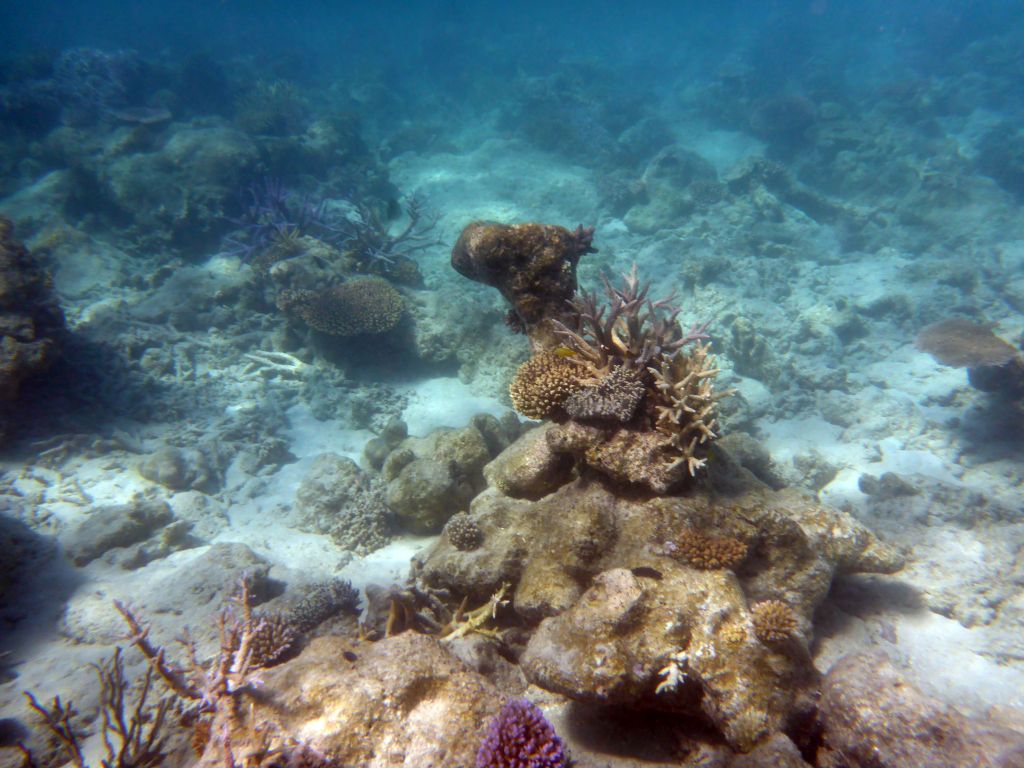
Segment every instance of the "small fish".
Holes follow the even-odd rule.
[[[561,346],[556,348],[553,352],[556,356],[565,358],[572,357],[576,356],[578,354],[576,351],[564,346]]]
[[[635,576],[660,580],[662,579],[662,573],[656,569],[648,566],[638,566],[630,569]]]

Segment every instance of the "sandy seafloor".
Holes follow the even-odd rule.
[[[680,294],[685,321],[709,319],[712,325],[736,309],[754,321],[767,345],[809,375],[780,401],[770,385],[735,371],[726,334],[717,338],[727,382],[741,392],[743,429],[758,433],[784,479],[816,489],[823,501],[850,511],[911,555],[906,569],[893,576],[843,579],[818,619],[815,651],[820,669],[852,650],[878,645],[895,657],[927,691],[976,713],[994,705],[1024,706],[1024,468],[1020,442],[1002,439],[990,397],[969,387],[965,370],[942,366],[913,346],[913,322],[890,322],[883,308],[862,337],[847,346],[834,343],[838,298],[855,305],[884,307],[893,295],[910,308],[934,303],[930,276],[913,270],[926,256],[901,251],[898,243],[874,253],[841,254],[828,229],[791,210],[783,223],[803,245],[788,255],[785,268],[770,276],[736,253],[725,278]],[[404,537],[362,559],[341,550],[327,537],[296,530],[287,515],[298,484],[314,457],[329,450],[358,460],[372,430],[351,429],[344,418],[318,418],[298,393],[305,386],[331,386],[311,376],[317,360],[280,373],[253,371],[251,349],[214,334],[173,330],[154,312],[176,353],[191,361],[178,395],[179,418],[123,423],[124,445],[95,452],[72,440],[66,451],[41,459],[27,449],[2,464],[8,494],[32,503],[39,530],[56,532],[80,519],[88,507],[129,502],[135,493],[167,499],[176,512],[203,517],[203,546],[184,549],[131,572],[96,561],[78,570],[56,559],[45,562],[14,599],[2,663],[12,679],[0,688],[0,717],[22,715],[21,689],[87,698],[93,677],[86,664],[106,655],[120,632],[109,601],[122,596],[146,606],[151,585],[172,584],[214,543],[239,541],[270,561],[282,580],[346,576],[358,586],[404,580],[409,558],[429,543],[428,538]],[[620,218],[598,215],[592,172],[510,139],[464,137],[448,152],[398,155],[389,162],[390,179],[403,191],[420,193],[440,213],[441,244],[419,258],[429,289],[500,311],[497,294],[458,278],[448,267],[448,250],[464,223],[474,219],[595,224],[599,254],[582,259],[580,281],[593,287],[598,263],[621,271],[635,260],[643,274],[679,284],[693,256],[730,245],[715,243],[717,210],[690,217],[679,229],[636,235]],[[190,279],[152,289],[125,286],[123,257],[95,238],[78,254],[90,263],[60,263],[55,279],[72,329],[134,306],[193,301],[198,293],[243,280],[246,265],[218,256],[186,267]],[[141,455],[171,440],[198,443],[221,440],[219,416],[244,422],[253,436],[282,438],[296,459],[271,471],[249,472],[241,461],[228,461],[217,492],[171,491],[143,479],[134,468]],[[509,406],[504,393],[509,369],[481,367],[461,381],[454,375],[400,382],[388,388],[413,436],[440,426],[462,427],[475,412],[503,413]],[[1024,227],[979,235],[970,205],[942,214],[944,232],[962,227],[973,242],[985,241],[974,258],[994,260],[1002,269],[975,289],[1007,340],[1024,332],[1024,318],[1000,301],[997,286],[1015,282],[1018,298],[1024,262]],[[764,149],[752,138],[680,125],[677,141],[709,158],[723,177]],[[858,488],[859,476],[892,471],[920,490],[900,503],[876,504]],[[11,216],[45,204],[44,181],[0,204]],[[832,365],[838,355],[848,376],[842,392],[807,369]],[[1019,216],[1019,207],[981,181],[980,202]],[[525,356],[524,339],[499,330],[495,337],[514,360]],[[189,623],[189,604],[168,598],[176,622]],[[200,419],[188,415],[190,399],[203,397]],[[786,283],[777,295],[759,279]]]

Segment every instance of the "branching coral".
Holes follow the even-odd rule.
[[[385,280],[378,278],[362,278],[321,290],[285,290],[278,296],[277,303],[279,309],[302,320],[313,329],[332,335],[347,336],[384,333],[393,329],[398,323],[404,313],[404,301],[400,293]]]
[[[669,357],[689,344],[706,338],[706,324],[693,326],[684,334],[678,323],[679,308],[672,305],[673,296],[652,302],[648,297],[650,286],[640,284],[635,263],[630,273],[623,276],[623,285],[617,288],[603,277],[608,303],[601,306],[596,293],[585,292],[569,301],[573,309],[574,328],[557,319],[552,322],[557,333],[565,343],[592,372],[601,375],[609,373],[613,367],[620,366],[641,370],[660,359]]]
[[[155,645],[149,638],[149,628],[143,626],[132,610],[115,600],[115,606],[125,620],[131,633],[130,640],[148,661],[151,669],[189,710],[189,715],[195,718],[197,734],[206,736],[197,740],[205,755],[212,751],[220,763],[228,767],[272,765],[272,758],[287,754],[293,747],[282,741],[282,746],[273,747],[271,734],[237,733],[237,710],[244,697],[253,693],[259,684],[255,674],[257,670],[284,655],[292,638],[268,631],[268,619],[252,613],[248,582],[243,579],[234,600],[239,610],[224,609],[218,617],[219,651],[208,664],[200,661],[196,643],[187,631],[180,640],[186,654],[187,668],[181,668],[168,661],[165,650]],[[240,753],[244,746],[246,754],[241,763],[236,761],[236,753]],[[276,635],[279,646],[269,645]]]
[[[717,436],[716,402],[732,392],[715,392],[714,381],[719,371],[706,339],[706,325],[694,325],[684,332],[678,322],[680,311],[669,299],[649,300],[649,286],[640,283],[634,266],[619,288],[604,280],[608,303],[600,306],[596,295],[586,293],[570,302],[574,312],[569,324],[553,318],[552,326],[570,354],[565,358],[580,368],[580,378],[597,383],[565,400],[565,409],[576,422],[620,423],[624,427],[609,435],[593,429],[562,430],[551,433],[552,448],[573,452],[595,468],[614,479],[647,486],[661,493],[672,488],[705,466],[700,447]]]
[[[101,733],[106,755],[101,761],[102,768],[145,768],[162,765],[165,757],[165,718],[171,702],[166,697],[154,705],[151,700],[154,671],[149,667],[133,693],[131,683],[125,678],[122,651],[118,648],[111,659],[96,667],[100,697]],[[71,721],[76,712],[72,703],[64,704],[58,695],[49,707],[42,705],[31,693],[25,692],[29,705],[41,718],[46,728],[59,742],[69,763],[78,768],[85,766],[80,737]],[[31,756],[26,753],[26,761],[32,765]]]

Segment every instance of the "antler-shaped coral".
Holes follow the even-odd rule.
[[[648,299],[650,285],[640,283],[635,262],[629,273],[623,276],[622,286],[617,288],[606,277],[602,277],[608,304],[599,305],[596,292],[583,292],[569,301],[576,320],[575,329],[556,319],[552,321],[555,332],[577,355],[580,362],[592,368],[595,374],[602,375],[619,365],[643,371],[652,360],[661,355],[671,355],[689,344],[707,338],[706,324],[692,326],[685,334],[677,322],[681,309],[673,304],[674,294],[659,300]]]

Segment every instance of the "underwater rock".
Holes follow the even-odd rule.
[[[211,480],[207,469],[208,459],[196,448],[181,448],[165,446],[158,449],[140,461],[138,468],[139,474],[148,480],[173,490],[179,491],[204,488]]]
[[[527,623],[542,622],[528,642],[522,665],[530,682],[580,700],[663,707],[704,714],[720,728],[732,745],[746,750],[766,734],[783,726],[806,701],[795,693],[813,691],[816,676],[806,648],[812,637],[812,617],[827,595],[837,573],[891,573],[902,567],[901,557],[848,514],[823,507],[811,497],[792,490],[772,491],[749,477],[747,486],[728,496],[698,488],[686,496],[621,498],[608,485],[580,477],[538,500],[516,499],[491,486],[472,501],[469,514],[483,534],[483,545],[470,552],[460,551],[443,537],[415,560],[414,571],[422,583],[481,603],[507,582],[512,586],[514,611]],[[734,539],[746,545],[746,556],[736,570],[701,570],[683,561],[673,540],[689,529],[711,538]],[[765,600],[779,600],[794,612],[796,635],[770,647],[757,639],[751,607]],[[682,676],[678,692],[656,692],[674,657]],[[513,445],[506,453],[522,452],[525,439]]]
[[[337,635],[315,638],[298,658],[262,673],[262,694],[239,714],[252,725],[266,725],[276,732],[301,739],[338,765],[356,765],[373,768],[438,766],[450,768],[472,765],[487,722],[499,711],[503,694],[491,683],[456,658],[437,640],[411,631],[370,644],[353,644]]]
[[[384,503],[382,489],[371,481],[351,459],[333,454],[323,454],[317,458],[301,482],[296,495],[296,510],[300,527],[320,533],[326,533],[341,547],[363,555],[386,545],[390,540],[390,513]]]
[[[495,487],[505,495],[516,498],[537,499],[557,489],[570,479],[573,471],[573,462],[570,456],[554,452],[549,445],[546,433],[555,426],[548,424],[528,431],[517,440],[514,448],[502,452],[484,467],[484,475],[489,485]]]
[[[467,278],[497,288],[511,305],[508,321],[514,329],[533,335],[544,320],[564,316],[566,303],[577,290],[576,269],[580,256],[596,251],[592,246],[593,229],[578,228],[574,232],[559,226],[533,223],[510,225],[478,221],[465,226],[452,251],[451,262],[454,269]]]
[[[738,756],[729,763],[729,768],[809,768],[810,764],[803,760],[799,749],[785,734],[777,733],[761,742],[747,754]]]
[[[156,531],[171,523],[175,516],[165,501],[139,501],[131,504],[102,507],[94,510],[79,524],[62,535],[61,542],[69,557],[76,566],[82,567],[112,549],[127,547],[150,538]]]
[[[401,441],[382,462],[382,477],[387,483],[387,504],[405,528],[413,532],[423,534],[439,533],[447,520],[454,514],[467,508],[471,499],[486,485],[483,474],[484,465],[493,457],[492,448],[500,450],[507,444],[503,440],[495,441],[499,433],[489,428],[489,440],[473,425],[459,429],[439,428],[422,438],[411,437]]]
[[[862,653],[846,657],[836,663],[824,681],[820,709],[823,726],[823,746],[819,748],[817,764],[827,768],[919,768],[960,768],[964,766],[985,766],[1011,768],[1024,765],[1024,734],[981,720],[967,717],[952,707],[924,694],[900,675],[883,654]]]
[[[447,464],[428,458],[416,458],[406,465],[387,486],[387,504],[403,527],[410,532],[423,535],[437,534],[451,516],[465,507],[471,497],[459,492],[456,478]]]
[[[10,405],[18,396],[20,387],[25,380],[43,373],[53,364],[59,351],[61,337],[65,334],[64,317],[53,290],[50,278],[27,249],[13,238],[13,226],[9,219],[0,217],[0,441],[7,429]]]

